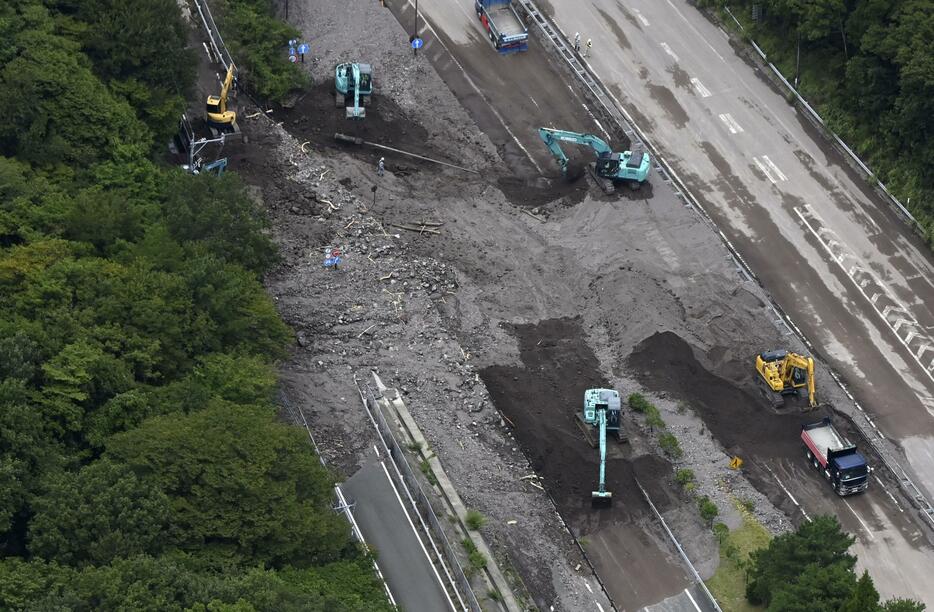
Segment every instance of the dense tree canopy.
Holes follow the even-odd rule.
[[[771,61],[776,62],[787,76],[800,76],[799,87],[835,129],[849,142],[921,221],[929,241],[934,242],[934,139],[934,47],[934,4],[929,0],[730,0],[706,0],[728,6],[747,19],[754,4],[760,8],[762,17],[752,33],[765,47]],[[800,74],[796,75],[798,39],[800,35]]]
[[[314,454],[304,434],[277,421],[273,399],[276,383],[274,364],[291,338],[259,281],[277,258],[266,220],[234,174],[192,176],[152,161],[151,152],[162,149],[184,106],[194,69],[183,43],[188,35],[175,0],[13,0],[0,4],[0,218],[0,610],[389,610],[370,560],[351,542],[348,524],[331,509],[333,479]]]

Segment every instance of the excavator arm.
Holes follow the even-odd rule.
[[[559,142],[562,141],[591,148],[598,157],[612,154],[612,150],[607,143],[594,135],[571,132],[542,127],[538,131],[539,135],[561,166],[563,172],[567,172],[568,158],[561,148]]]
[[[814,375],[814,362],[813,358],[804,356],[794,353],[788,353],[785,359],[783,379],[789,384],[796,387],[804,386],[794,380],[794,374],[796,369],[806,372],[806,383],[808,391],[809,404],[812,409],[817,406]]]
[[[592,502],[595,504],[604,504],[609,503],[612,499],[612,493],[606,490],[605,478],[607,423],[606,406],[597,408],[597,417],[599,433],[599,444],[600,456],[599,479],[598,490],[592,492]]]
[[[227,113],[227,103],[229,91],[233,81],[235,67],[233,63],[231,63],[227,71],[225,79],[223,83],[220,95],[220,113]]]

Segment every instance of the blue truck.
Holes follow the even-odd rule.
[[[495,49],[501,54],[505,54],[528,50],[528,31],[518,14],[513,5],[513,0],[475,0],[475,6],[478,17]]]
[[[864,456],[858,451],[856,446],[850,443],[838,433],[832,424],[830,418],[826,417],[820,422],[802,425],[801,438],[804,444],[807,458],[812,464],[831,484],[838,495],[844,496],[864,491],[868,488],[870,469]]]

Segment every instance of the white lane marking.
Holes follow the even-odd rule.
[[[536,107],[540,108],[540,107],[531,95],[530,97],[529,95],[530,99]]]
[[[648,20],[643,16],[639,10],[634,8],[633,10],[640,21],[641,21],[644,26],[649,26],[650,24]]]
[[[765,174],[769,181],[774,184],[778,181],[771,175],[768,168],[760,161],[758,157],[754,157],[753,160],[756,165],[763,174]]]
[[[711,96],[711,92],[704,86],[698,78],[692,76],[691,82],[700,95],[705,98]]]
[[[592,595],[593,591],[588,581],[585,580],[584,582],[587,589]]]
[[[420,13],[424,23],[433,36],[441,45],[457,66],[466,80],[488,106],[490,110],[519,147],[526,155],[529,160],[540,174],[545,173],[539,165],[527,149],[522,144],[509,127],[503,118],[487,97],[483,93],[470,77],[466,71],[440,38],[437,32],[428,20]],[[408,5],[414,9],[415,7],[413,0],[408,0]]]
[[[679,57],[675,54],[668,44],[664,42],[661,42],[660,45],[666,53],[670,56],[677,62],[679,61]]]
[[[767,164],[781,181],[787,181],[787,178],[779,169],[769,158],[768,156],[763,155],[762,157],[763,161]]]
[[[686,587],[683,592],[686,594],[697,611],[698,612],[703,612],[696,602],[691,594]]]
[[[862,261],[846,248],[833,231],[828,228],[823,220],[809,204],[802,209],[795,206],[794,211],[830,256],[847,275],[857,289],[870,304],[875,312],[893,332],[900,342],[933,382],[934,380],[934,361],[927,365],[922,361],[922,357],[929,347],[934,345],[934,339],[920,326],[908,307],[898,299],[892,290],[875,275]],[[907,331],[904,338],[895,327],[896,321],[906,317],[911,318],[908,325],[903,323],[898,327]],[[934,416],[934,406],[928,406],[923,395],[915,394],[929,412]],[[920,345],[920,349],[913,349],[908,342],[915,342]],[[847,268],[845,260],[852,260],[855,264]],[[879,301],[890,303],[880,308]],[[894,315],[894,320],[890,320],[889,315]]]
[[[678,15],[700,39],[703,42],[708,46],[719,59],[725,63],[725,60],[707,40],[687,19],[675,6],[670,0],[666,1]]]
[[[724,122],[731,133],[734,134],[740,133],[744,131],[743,129],[728,112],[723,114],[719,114],[719,118]]]
[[[599,612],[604,612],[604,609],[600,603],[595,601],[595,605],[596,605]]]
[[[380,457],[380,454],[377,446],[374,443],[373,448],[375,453],[377,457]]]
[[[844,503],[853,515],[857,519],[864,529],[871,540],[875,539],[870,528],[863,520],[853,509],[849,503],[845,498]]]
[[[769,466],[766,465],[764,466],[767,470],[773,477],[792,502],[801,510],[804,518],[810,522],[812,521],[802,505],[798,503],[798,502],[788,489],[787,489],[783,483]]]
[[[385,462],[380,462],[386,477],[389,482],[406,517],[414,535],[415,535],[439,583],[452,610],[457,610],[447,591],[444,587],[444,582],[439,574],[435,565],[432,561],[423,542],[417,531],[397,489],[386,467]]]
[[[888,489],[885,485],[878,477],[879,476],[874,476],[875,479],[897,507],[900,513],[903,513],[904,511],[900,504],[897,500]]]

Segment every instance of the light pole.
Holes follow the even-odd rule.
[[[418,0],[415,0],[415,4],[414,27],[414,38],[413,40],[418,38]],[[417,57],[417,47],[413,46],[414,56]]]

